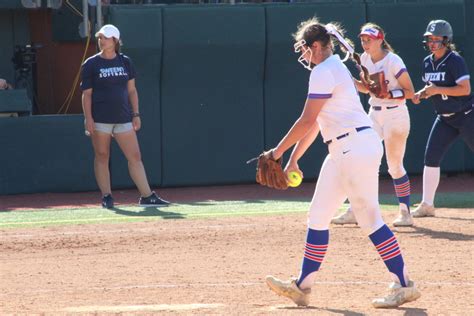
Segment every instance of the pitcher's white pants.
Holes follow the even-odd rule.
[[[312,230],[328,230],[332,218],[343,203],[348,198],[355,216],[360,227],[370,233],[380,228],[384,223],[380,213],[378,197],[379,169],[383,152],[383,148],[379,137],[373,129],[367,129],[359,132],[351,132],[349,136],[332,142],[328,147],[329,153],[322,165],[313,198],[310,207],[308,225]]]

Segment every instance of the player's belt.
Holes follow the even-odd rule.
[[[385,108],[381,106],[372,106],[372,109],[375,111],[380,111]],[[389,109],[394,109],[400,107],[397,105],[393,106],[388,106],[384,109],[391,110]]]
[[[328,145],[332,143],[333,141],[338,140],[339,140],[348,136],[352,132],[348,132],[346,133],[338,136],[334,139],[332,139],[324,143]],[[356,132],[359,132],[364,130],[367,129],[372,128],[369,126],[364,126],[356,128],[355,127]]]

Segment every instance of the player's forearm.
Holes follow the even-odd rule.
[[[285,151],[298,142],[308,133],[312,126],[315,122],[311,122],[304,118],[300,117],[295,123],[287,134],[280,142],[274,150],[273,154],[276,159],[282,156]]]
[[[313,124],[313,126],[302,139],[298,142],[294,148],[290,157],[290,160],[296,161],[297,162],[305,153],[314,141],[318,135],[320,130],[318,124]]]
[[[438,94],[440,94],[450,96],[466,96],[470,94],[471,92],[470,86],[456,85],[457,86],[449,87],[443,87],[437,86],[437,90]]]
[[[403,90],[404,97],[402,98],[407,99],[411,99],[413,98],[415,93],[413,88],[410,89],[409,87],[408,89],[406,88],[401,89]]]
[[[390,94],[392,98],[399,99],[413,99],[413,98],[415,94],[415,90],[410,76],[408,72],[407,71],[403,71],[397,80],[401,89],[398,90],[402,90],[399,92],[395,89],[390,91]],[[399,95],[402,94],[401,96]]]

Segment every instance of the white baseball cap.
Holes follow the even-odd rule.
[[[375,28],[371,27],[365,27],[365,29],[364,27],[359,35],[359,37],[363,35],[366,35],[373,39],[384,39],[384,33]]]
[[[120,32],[118,29],[118,28],[111,24],[107,24],[103,26],[102,27],[95,35],[95,37],[97,37],[101,34],[105,36],[106,38],[110,38],[113,37],[117,39],[120,39]]]

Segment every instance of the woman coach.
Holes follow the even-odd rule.
[[[128,161],[129,172],[141,195],[139,206],[165,206],[170,204],[156,195],[150,188],[142,161],[136,133],[141,127],[139,108],[138,95],[135,85],[135,71],[130,58],[120,53],[121,40],[118,28],[110,24],[106,24],[95,34],[100,52],[86,60],[82,66],[81,88],[82,92],[82,104],[85,117],[85,124],[86,134],[91,136],[95,156],[94,163],[95,177],[102,194],[102,206],[109,209],[115,207],[111,192],[110,173],[109,168],[110,146],[112,137],[114,137]]]

